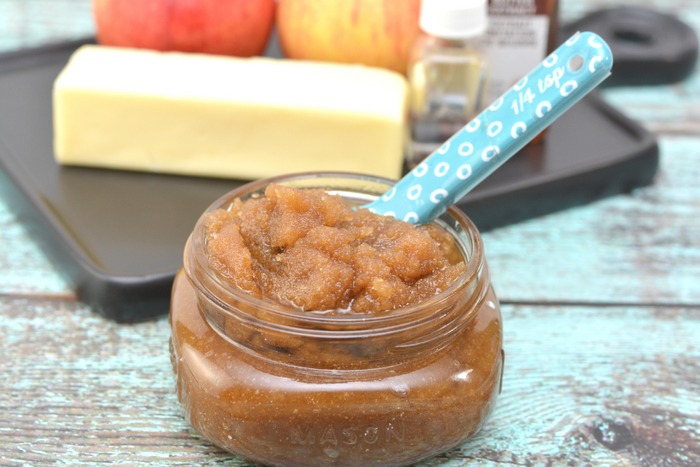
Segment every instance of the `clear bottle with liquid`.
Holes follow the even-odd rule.
[[[413,48],[408,69],[409,88],[410,132],[407,150],[407,167],[413,168],[480,112],[484,104],[488,71],[488,62],[482,43],[487,24],[487,0],[422,0],[420,23],[422,32]]]

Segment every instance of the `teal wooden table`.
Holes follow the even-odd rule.
[[[495,230],[485,235],[486,252],[504,312],[506,364],[502,395],[492,417],[477,436],[464,445],[423,465],[509,464],[536,465],[700,465],[700,72],[678,84],[604,90],[605,99],[658,135],[662,164],[653,185],[622,195]],[[182,417],[177,404],[168,353],[169,326],[165,318],[138,324],[118,324],[105,320],[79,301],[31,238],[4,198],[0,200],[0,465],[93,465],[102,463],[137,465],[247,465],[244,461],[224,454],[195,434]],[[0,4],[0,52],[92,34],[88,0],[3,0]],[[642,0],[634,2],[675,12],[700,32],[700,3],[696,0]],[[575,19],[590,9],[618,3],[599,0],[561,0],[563,20]]]

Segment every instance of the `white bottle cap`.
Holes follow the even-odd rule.
[[[487,0],[422,0],[420,13],[419,24],[423,31],[434,36],[446,39],[465,39],[479,35],[485,32],[487,25]]]

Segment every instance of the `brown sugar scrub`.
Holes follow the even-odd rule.
[[[392,310],[420,302],[444,290],[466,271],[464,262],[454,239],[443,229],[434,224],[416,226],[361,209],[351,209],[339,195],[331,195],[321,189],[302,189],[273,184],[266,188],[263,196],[242,201],[238,198],[226,209],[219,209],[205,215],[206,247],[212,267],[219,275],[254,297],[268,299],[306,311],[321,311],[375,313]]]
[[[385,192],[391,182],[371,177],[342,174],[308,174],[254,182],[223,196],[202,215],[185,247],[184,267],[175,280],[171,304],[171,354],[183,413],[195,430],[224,450],[267,465],[409,465],[459,445],[479,430],[494,406],[500,387],[503,367],[501,314],[491,285],[479,232],[462,212],[452,209],[433,225],[416,227],[353,208]]]

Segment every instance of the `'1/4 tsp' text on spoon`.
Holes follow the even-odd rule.
[[[364,207],[378,213],[416,224],[426,223],[435,219],[482,181],[611,74],[613,56],[607,43],[595,33],[578,31],[511,88],[450,138],[440,147],[400,180],[386,193]]]

